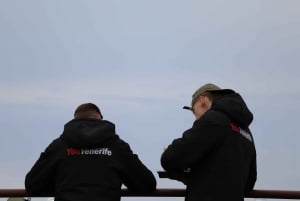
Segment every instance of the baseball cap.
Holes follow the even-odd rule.
[[[229,89],[222,89],[218,86],[214,84],[210,83],[208,83],[203,85],[194,92],[192,96],[191,106],[184,106],[183,109],[185,109],[192,110],[192,106],[194,105],[197,100],[198,97],[206,92],[219,93],[221,94],[226,93],[234,92],[233,90]]]

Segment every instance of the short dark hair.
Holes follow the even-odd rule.
[[[80,105],[79,105],[76,109],[74,113],[74,117],[79,116],[83,117],[84,119],[85,115],[81,115],[79,114],[83,114],[91,112],[95,112],[99,114],[102,120],[103,117],[100,110],[97,105],[96,105],[92,103],[85,103]]]

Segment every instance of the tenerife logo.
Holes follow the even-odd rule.
[[[68,148],[66,149],[67,153],[68,156],[79,155],[101,155],[110,156],[112,155],[112,151],[107,148],[88,149],[78,149],[72,148]]]

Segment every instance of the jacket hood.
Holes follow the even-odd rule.
[[[109,143],[118,136],[115,133],[115,125],[110,122],[105,120],[87,119],[74,119],[65,124],[63,133],[61,136],[62,140],[70,146],[77,148],[95,148]]]
[[[235,123],[239,126],[243,128],[245,128],[249,127],[249,126],[253,120],[253,115],[251,111],[248,108],[246,104],[243,99],[238,93],[233,92],[226,95],[221,96],[221,97],[214,100],[212,104],[211,110],[213,110],[220,111],[224,113]]]

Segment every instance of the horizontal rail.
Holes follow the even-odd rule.
[[[247,199],[248,198],[260,198],[281,199],[300,199],[300,191],[282,190],[254,190],[246,194]],[[185,195],[185,189],[158,189],[154,192],[150,193],[133,193],[125,189],[122,189],[121,194],[122,196],[143,197],[184,197]],[[26,192],[26,190],[22,189],[0,189],[0,197],[53,197],[53,195],[35,195],[33,196]]]

